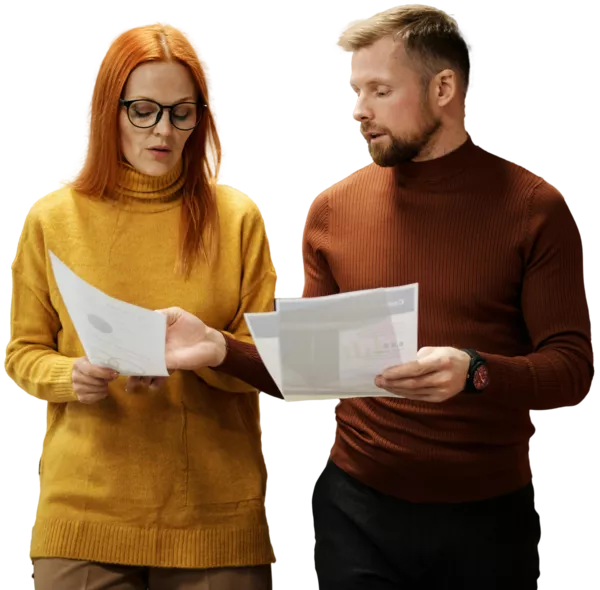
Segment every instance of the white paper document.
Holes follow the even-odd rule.
[[[281,370],[281,365],[279,355],[279,320],[277,312],[270,312],[268,313],[249,313],[245,314],[245,318],[258,351],[270,374],[280,390],[282,389]]]
[[[74,273],[51,252],[49,252],[55,278],[61,295],[89,361],[95,365],[112,368],[125,376],[169,376],[165,361],[166,318],[163,314],[136,306],[111,297],[89,284]]]
[[[279,300],[276,312],[261,314],[246,314],[246,320],[261,358],[286,400],[291,401],[318,399],[339,399],[357,397],[397,397],[374,386],[374,378],[388,367],[399,365],[414,359],[417,352],[418,284],[400,287],[363,291],[306,299]]]

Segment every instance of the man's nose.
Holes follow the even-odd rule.
[[[370,111],[365,104],[365,102],[359,98],[354,98],[352,102],[354,103],[352,106],[352,117],[357,123],[361,123],[365,121],[370,118]]]

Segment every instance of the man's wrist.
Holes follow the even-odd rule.
[[[458,349],[459,352],[462,358],[462,362],[464,366],[464,383],[466,387],[466,385],[469,375],[469,371],[471,360],[471,356],[467,353],[465,349]]]
[[[207,327],[206,338],[215,345],[216,352],[215,357],[215,362],[210,364],[210,368],[215,368],[221,365],[225,360],[228,351],[226,339],[223,333],[211,327]]]
[[[490,382],[489,373],[486,360],[475,350],[471,349],[460,349],[470,357],[470,362],[468,366],[467,378],[465,384],[463,393],[476,394],[482,393],[486,389]]]

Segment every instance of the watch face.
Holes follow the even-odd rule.
[[[473,384],[476,390],[482,390],[486,388],[489,383],[489,373],[488,369],[486,365],[480,365],[475,371],[473,375]]]

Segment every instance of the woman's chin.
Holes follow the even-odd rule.
[[[176,158],[169,158],[169,160],[148,162],[146,161],[133,163],[133,166],[140,172],[149,176],[162,176],[171,172],[177,163]]]

